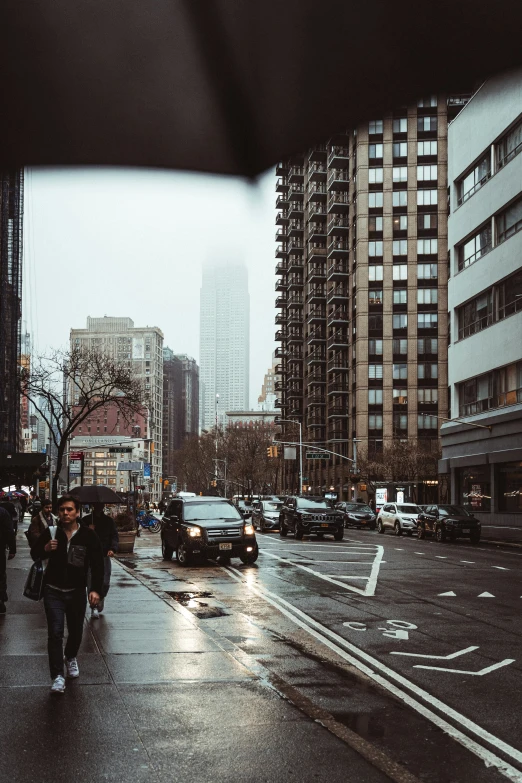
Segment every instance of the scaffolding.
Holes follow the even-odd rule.
[[[19,451],[20,443],[20,426],[19,361],[21,346],[22,271],[23,227],[23,170],[0,171],[0,455]]]

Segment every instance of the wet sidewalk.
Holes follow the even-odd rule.
[[[116,781],[198,783],[285,781],[353,781],[375,783],[389,779],[338,738],[280,696],[259,677],[233,657],[174,601],[163,600],[115,561],[106,613],[98,620],[87,620],[79,659],[80,679],[68,682],[64,695],[51,695],[46,649],[47,631],[43,605],[24,598],[21,593],[31,563],[25,536],[19,531],[17,557],[8,563],[8,614],[0,617],[0,724],[2,728],[2,751],[0,757],[0,783],[56,783]]]

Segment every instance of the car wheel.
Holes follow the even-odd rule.
[[[162,537],[161,542],[161,546],[162,556],[163,560],[168,561],[172,560],[173,552],[173,548],[168,545]]]
[[[177,547],[176,554],[177,560],[179,564],[183,567],[187,566],[191,563],[192,557],[192,553],[189,552],[183,542],[179,542]]]
[[[377,530],[379,534],[384,534],[385,532],[384,526],[382,521],[380,518],[377,523]]]
[[[480,542],[480,538],[481,538],[480,534],[474,534],[470,536],[470,543],[474,545],[478,545]]]
[[[437,542],[441,543],[446,541],[446,534],[444,530],[443,530],[441,526],[440,526],[436,528],[436,533],[435,535]]]
[[[425,534],[426,536],[425,530],[423,525],[418,525],[417,528],[417,536],[419,540],[425,539]]]
[[[300,540],[302,539],[304,534],[304,530],[303,529],[299,523],[296,523],[295,531],[294,536],[295,534],[295,539]]]
[[[396,520],[394,526],[394,534],[397,536],[401,536],[402,534],[402,530],[400,524],[398,520]]]
[[[255,551],[244,554],[240,556],[240,559],[244,565],[252,565],[257,561],[259,553],[257,546]]]
[[[334,533],[334,540],[338,541],[342,541],[344,537],[344,529],[342,529]]]
[[[280,520],[280,528],[279,532],[281,537],[286,537],[288,534],[288,529],[285,522],[283,518],[281,519]]]

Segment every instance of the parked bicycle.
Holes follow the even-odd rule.
[[[143,528],[153,533],[159,532],[161,528],[161,521],[155,517],[145,510],[140,510],[137,514],[136,518],[140,528]]]

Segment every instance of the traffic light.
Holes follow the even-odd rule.
[[[278,446],[274,446],[273,449],[273,455],[276,459],[278,456]]]
[[[267,447],[267,457],[272,458],[273,456],[273,447],[271,446],[269,447]]]

